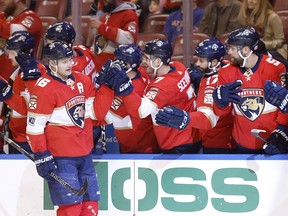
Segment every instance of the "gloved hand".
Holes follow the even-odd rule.
[[[37,61],[36,61],[35,57],[25,53],[19,53],[15,58],[15,59],[18,63],[23,73],[23,77],[22,79],[26,81],[29,80],[34,80],[39,78],[40,76],[41,78],[41,73],[37,65],[38,65]]]
[[[13,93],[11,85],[9,85],[7,81],[3,78],[0,75],[0,101],[3,102],[11,97]]]
[[[232,103],[240,104],[241,100],[241,95],[240,97],[237,93],[241,92],[242,90],[243,89],[239,88],[242,84],[242,82],[241,80],[237,80],[234,82],[228,83],[220,86],[216,88],[213,92],[212,96],[214,101],[219,107],[224,108],[228,106],[230,101]]]
[[[272,132],[270,136],[267,140],[267,142],[263,147],[265,153],[271,155],[279,154],[283,154],[288,152],[288,127],[282,126],[283,125],[278,125],[278,127]]]
[[[34,154],[34,160],[38,174],[42,177],[48,181],[52,181],[53,179],[50,175],[51,172],[53,172],[57,171],[57,166],[52,155],[51,155],[50,151],[47,150],[43,152],[38,152]]]
[[[197,95],[197,93],[200,85],[201,79],[202,79],[204,74],[200,71],[199,71],[198,67],[192,64],[191,65],[189,69],[188,67],[189,76],[190,74],[191,81],[194,86],[194,88]]]
[[[182,130],[186,128],[190,121],[190,117],[188,113],[185,111],[177,108],[173,106],[167,106],[165,107],[157,113],[156,118],[156,122],[157,124]]]
[[[130,94],[134,88],[131,81],[128,76],[127,76],[125,71],[121,66],[119,60],[115,60],[110,63],[106,63],[102,69],[106,75],[104,79],[106,83],[114,89],[115,94],[118,95],[122,96]]]
[[[265,83],[264,88],[264,96],[266,101],[273,105],[277,107],[281,112],[286,113],[288,112],[288,91],[278,83],[274,81],[267,80]]]

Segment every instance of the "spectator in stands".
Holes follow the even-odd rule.
[[[282,62],[281,58],[287,59],[287,44],[284,43],[284,35],[283,24],[278,14],[274,11],[272,6],[268,0],[243,0],[240,12],[238,17],[241,24],[245,26],[253,26],[257,31],[265,45],[267,50],[273,57]]]
[[[36,44],[35,55],[39,43],[41,38],[42,24],[41,20],[38,15],[34,12],[26,8],[25,0],[5,0],[1,2],[1,8],[2,12],[0,14],[0,57],[1,67],[0,74],[4,79],[8,80],[11,74],[14,67],[11,61],[4,53],[4,48],[6,44],[6,40],[16,31],[28,31],[35,38]],[[1,106],[0,111],[0,117],[3,121],[6,115],[5,113],[5,106]],[[2,132],[2,123],[0,123],[0,129]],[[2,144],[0,144],[0,153],[2,148]]]
[[[204,11],[204,15],[202,19],[199,27],[198,32],[206,34],[211,37],[214,36],[214,37],[218,37],[226,33],[230,33],[231,31],[236,29],[240,27],[241,26],[237,18],[238,18],[239,11],[241,6],[241,2],[237,0],[216,0],[211,2],[211,3],[207,5]]]
[[[160,0],[151,0],[149,7],[149,13],[150,11],[149,15],[153,15],[162,13],[161,12],[160,7]]]
[[[131,0],[131,2],[135,4],[137,8],[136,12],[139,19],[139,26],[140,32],[142,31],[142,27],[144,23],[144,22],[149,15],[149,9],[150,1],[146,0]]]
[[[131,44],[136,42],[136,38],[138,33],[139,26],[138,25],[138,18],[136,12],[136,8],[135,4],[121,0],[110,0],[103,2],[103,10],[106,14],[99,19],[91,20],[91,27],[96,28],[97,32],[95,39],[94,50],[95,54],[96,70],[99,71],[104,64],[109,59],[114,59],[114,52],[117,45],[122,44]]]
[[[180,6],[182,7],[178,10],[170,14],[166,21],[164,29],[164,33],[167,37],[171,44],[172,43],[173,43],[174,38],[178,35],[183,33],[183,5]],[[193,29],[197,29],[203,16],[204,12],[202,8],[198,7],[197,2],[197,0],[194,0],[193,7]]]

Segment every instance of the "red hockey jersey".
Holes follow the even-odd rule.
[[[198,140],[199,142],[198,132],[195,128],[189,127],[183,130],[179,130],[172,128],[157,125],[155,119],[158,110],[168,105],[175,106],[180,109],[190,112],[195,110],[195,95],[194,90],[191,84],[190,78],[185,66],[179,62],[170,62],[171,71],[170,72],[160,77],[158,77],[149,84],[145,96],[141,98],[140,96],[133,92],[129,95],[123,97],[124,103],[130,115],[137,118],[144,118],[150,115],[152,116],[153,124],[158,143],[161,150],[169,150],[183,144],[191,144]]]
[[[94,47],[96,55],[95,56],[96,70],[100,71],[102,66],[105,64],[108,59],[114,59],[114,52],[116,47],[120,44],[128,44],[135,43],[136,39],[139,29],[138,22],[138,18],[136,12],[136,6],[132,3],[124,2],[112,11],[112,12],[101,17],[102,24],[99,26],[97,34],[95,38],[95,42],[96,46]]]
[[[17,107],[15,111],[13,104],[11,107],[11,112],[10,116],[9,127],[11,131],[13,140],[17,142],[26,142],[26,129],[27,115],[26,117],[27,111],[27,105],[30,97],[29,90],[33,85],[34,81],[27,81],[27,82],[22,79],[23,74],[19,66],[13,73],[10,78],[13,82],[13,90],[15,94],[22,96],[20,100],[14,101],[14,105],[15,103]],[[41,73],[42,74],[46,73],[46,69],[44,65],[40,63],[39,62],[38,67]],[[22,107],[19,106],[22,104]],[[7,104],[9,105],[9,101]],[[9,100],[10,101],[13,99]],[[25,102],[22,101],[24,100]]]
[[[35,55],[41,38],[42,28],[42,22],[38,15],[34,12],[30,10],[26,10],[19,14],[18,16],[14,17],[10,17],[6,18],[4,12],[0,13],[0,41],[4,41],[9,38],[12,34],[12,33],[16,31],[20,31],[25,29],[34,37],[36,44]],[[11,59],[10,61],[4,53],[0,56],[1,67],[0,74],[7,80],[8,80],[14,67],[12,66]]]
[[[115,134],[119,144],[121,153],[156,153],[158,148],[157,141],[156,137],[153,130],[153,124],[151,116],[141,119],[129,116],[125,106],[124,107],[123,100],[119,97],[115,97],[112,105],[105,119],[108,124],[113,123]],[[150,78],[146,72],[143,68],[139,67],[137,76],[132,80],[133,85],[135,93],[142,97],[144,94],[145,89],[150,82]]]
[[[219,85],[220,85],[238,80],[242,80],[243,83],[241,87],[242,91],[240,94],[243,99],[240,105],[234,104],[222,109],[214,105],[213,108],[216,114],[220,116],[233,110],[234,116],[233,132],[232,133],[233,139],[240,145],[249,149],[262,149],[263,142],[251,134],[251,129],[260,129],[268,131],[263,135],[266,139],[277,126],[277,121],[281,121],[278,117],[279,112],[276,107],[267,102],[264,97],[264,92],[263,88],[266,80],[274,80],[280,83],[280,73],[286,70],[285,69],[284,65],[278,61],[265,55],[260,55],[257,64],[252,68],[245,72],[243,68],[236,67],[228,64],[221,69],[219,73]]]
[[[218,73],[210,76],[204,76],[201,81],[196,102],[197,112],[190,113],[190,121],[189,126],[194,127],[200,129],[203,147],[208,148],[222,148],[226,149],[228,148],[232,148],[231,139],[232,135],[233,117],[232,113],[227,114],[220,117],[216,115],[213,111],[213,101],[212,94],[217,85],[218,81]]]
[[[29,103],[28,118],[26,131],[27,135],[27,139],[34,152],[49,150],[53,156],[64,156],[71,157],[88,155],[91,151],[93,146],[92,125],[92,121],[88,118],[92,115],[97,118],[104,118],[111,104],[105,105],[105,100],[108,96],[104,94],[95,94],[96,90],[89,77],[82,74],[73,72],[69,79],[65,82],[53,76],[48,72],[38,79],[35,85],[32,89]],[[98,96],[103,97],[103,99],[97,98]]]
[[[82,45],[76,45],[78,46],[73,46],[73,50],[76,55],[73,59],[73,63],[72,67],[73,71],[77,71],[88,76],[93,81],[96,79],[96,69],[94,59],[93,59],[95,54],[89,49]],[[95,83],[95,82],[92,83],[96,84]]]

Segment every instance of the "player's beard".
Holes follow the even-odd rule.
[[[102,11],[106,13],[110,13],[111,12],[117,7],[116,0],[113,0],[105,5],[103,5]]]
[[[7,17],[11,16],[15,11],[17,7],[16,6],[16,5],[12,0],[10,4],[5,7],[4,12],[6,16]]]
[[[239,59],[233,58],[231,58],[230,61],[232,64],[233,65],[239,67],[242,65],[244,60],[240,58]]]

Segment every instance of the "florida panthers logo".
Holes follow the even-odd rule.
[[[253,89],[247,90],[249,89],[244,89],[241,93],[241,95],[243,99],[241,104],[237,105],[237,107],[244,116],[251,121],[255,121],[262,113],[264,109],[265,103],[263,89]]]
[[[97,55],[101,54],[103,50],[107,47],[108,43],[108,39],[107,39],[102,35],[97,35],[95,38],[95,42],[94,44],[95,48],[94,46],[95,51],[94,51]]]
[[[85,111],[85,100],[84,96],[80,95],[72,98],[68,101],[65,104],[66,109],[69,116],[74,124],[79,127],[82,128],[84,127]]]

